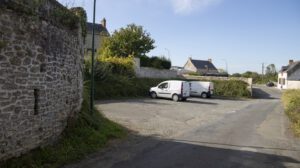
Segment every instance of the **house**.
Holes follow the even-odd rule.
[[[94,45],[95,51],[98,51],[101,45],[101,40],[105,37],[109,36],[109,33],[106,27],[106,20],[104,17],[100,24],[95,24],[95,41]],[[85,52],[86,54],[92,51],[92,37],[93,23],[91,23],[87,22],[87,34],[85,38]]]
[[[293,60],[289,60],[289,64],[286,66],[282,66],[282,67],[278,74],[278,83],[277,87],[280,89],[300,89],[300,61],[296,61],[294,62]]]
[[[212,60],[213,59],[203,60],[195,60],[190,57],[186,63],[183,68],[186,72],[193,72],[198,73],[202,75],[218,75],[219,73],[215,66],[213,65]]]

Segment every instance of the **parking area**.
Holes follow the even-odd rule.
[[[187,131],[196,127],[202,127],[217,122],[227,115],[235,113],[239,110],[248,106],[256,100],[248,100],[246,99],[238,100],[218,99],[214,98],[208,99],[194,98],[190,98],[185,102],[175,102],[170,100],[145,98],[143,99],[117,100],[101,101],[97,102],[97,108],[108,118],[142,135],[149,135],[170,138],[177,136]]]

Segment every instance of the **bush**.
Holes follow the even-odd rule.
[[[143,97],[148,96],[149,88],[155,86],[161,82],[169,79],[162,79],[140,78],[129,78],[122,76],[118,76],[114,75],[109,77],[106,81],[97,81],[95,85],[96,88],[95,93],[95,99],[110,99],[126,97]],[[234,80],[226,81],[217,80],[213,81],[214,85],[214,94],[219,96],[238,97],[250,97],[250,93],[247,88],[248,84],[242,81]]]
[[[188,75],[193,76],[201,76],[200,73],[196,72],[189,72]]]
[[[216,80],[212,81],[214,84],[214,94],[220,96],[238,97],[250,97],[251,95],[248,89],[247,88],[248,84],[245,82],[237,80],[227,80],[229,81],[221,80]]]
[[[140,59],[140,63],[142,67],[151,67],[159,69],[170,69],[171,67],[171,61],[162,56],[163,57],[156,57],[158,56],[151,57],[145,56],[141,56]]]
[[[95,87],[96,87],[95,94],[95,99],[109,99],[125,97],[143,97],[148,96],[148,94],[150,87],[156,86],[158,84],[163,81],[164,81],[164,79],[160,79],[140,78],[129,78],[122,76],[111,76],[110,78],[105,81],[100,81],[96,82]]]
[[[99,62],[98,66],[104,65],[105,69],[111,71],[111,73],[125,76],[131,77],[135,76],[134,67],[134,62],[133,57],[129,56],[130,57],[98,57],[97,60]],[[102,70],[101,68],[100,70]],[[99,71],[99,68],[98,69]]]
[[[283,93],[282,100],[285,111],[287,115],[292,123],[292,126],[291,126],[294,131],[296,135],[300,136],[300,91],[299,89],[297,90],[288,90]]]

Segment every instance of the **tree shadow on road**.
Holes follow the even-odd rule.
[[[101,167],[126,168],[131,167],[147,168],[166,167],[179,168],[183,167],[192,168],[197,167],[210,168],[228,168],[234,167],[238,168],[243,167],[250,168],[254,167],[265,168],[272,167],[281,168],[285,168],[287,163],[296,167],[300,167],[300,161],[290,157],[264,153],[254,152],[250,150],[228,149],[228,147],[211,147],[200,144],[178,141],[160,139],[156,137],[149,137],[137,135],[132,135],[124,142],[120,143],[109,149],[95,154],[80,162],[66,167],[67,168],[88,167],[92,168]]]
[[[189,99],[185,102],[184,103],[200,104],[204,104],[211,105],[216,105],[219,103],[211,102],[201,101],[193,100],[189,100]]]
[[[267,92],[260,88],[252,88],[252,92],[253,96],[252,97],[256,99],[280,99],[277,97],[273,96]]]

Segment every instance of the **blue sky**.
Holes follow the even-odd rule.
[[[289,59],[300,60],[300,0],[97,0],[96,15],[96,22],[99,22],[104,16],[107,20],[107,28],[111,32],[132,23],[143,26],[151,35],[155,40],[155,49],[148,54],[151,55],[167,55],[169,49],[172,65],[183,66],[189,57],[196,59],[206,60],[210,57],[218,68],[224,68],[227,61],[229,73],[242,72],[249,70],[261,73],[261,63],[267,64],[274,63],[278,69],[282,66],[287,64]],[[93,0],[57,0],[64,5],[73,6],[81,6],[85,8],[87,12],[89,21],[92,21]]]

